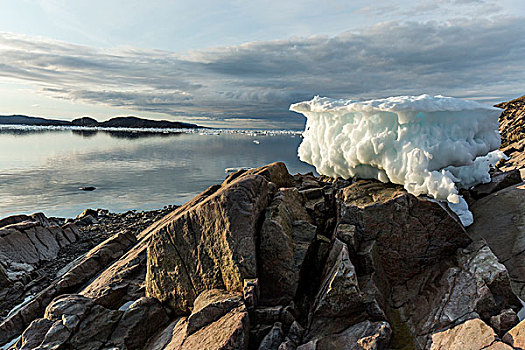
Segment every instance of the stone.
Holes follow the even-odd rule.
[[[72,348],[78,350],[87,350],[99,348],[103,346],[107,342],[122,316],[122,312],[120,311],[107,309],[99,305],[94,305],[85,316],[82,320],[76,331],[71,336],[69,342]]]
[[[515,169],[505,172],[497,172],[491,176],[491,181],[484,184],[480,184],[469,190],[470,194],[473,198],[477,200],[505,188],[521,183],[522,181],[519,169]]]
[[[49,330],[53,324],[53,322],[47,319],[38,319],[34,320],[22,334],[20,340],[20,350],[28,350],[36,348],[41,344],[44,339],[46,334]]]
[[[512,309],[505,309],[499,314],[490,318],[490,324],[495,331],[500,335],[504,334],[520,322],[517,315]]]
[[[474,223],[468,229],[469,235],[474,239],[485,239],[491,249],[508,270],[514,291],[523,300],[525,300],[525,203],[525,182],[499,191],[481,199],[475,202],[471,207],[474,217]]]
[[[261,343],[258,348],[258,350],[278,350],[279,347],[284,337],[281,323],[277,322],[273,326],[268,333],[263,339]]]
[[[401,186],[382,183],[370,180],[360,180],[344,188],[338,195],[339,203],[339,224],[348,224],[355,225],[359,242],[375,240],[377,253],[376,263],[381,265],[383,276],[386,282],[392,285],[402,283],[431,266],[454,254],[457,248],[467,246],[471,241],[457,217],[446,208],[441,203],[408,194]]]
[[[93,209],[86,209],[75,218],[77,219],[81,219],[87,216],[92,216],[93,218],[97,218],[98,216],[98,211]]]
[[[261,175],[250,175],[241,177],[218,188],[176,210],[155,227],[148,247],[147,258],[146,294],[168,304],[176,314],[182,315],[188,313],[195,299],[202,291],[215,288],[242,292],[243,280],[257,277],[255,238],[256,225],[269,200],[269,182]]]
[[[502,339],[503,341],[511,346],[516,349],[525,349],[525,320],[522,320],[519,324],[514,327],[503,336]]]
[[[169,318],[165,309],[156,299],[143,297],[136,301],[125,311],[112,334],[110,343],[115,346],[130,349],[142,349],[145,345],[148,339],[158,332],[158,330],[163,328],[169,324]]]
[[[304,207],[304,202],[296,188],[285,188],[279,190],[266,210],[265,218],[260,231],[258,253],[260,296],[260,302],[265,305],[286,304],[293,300],[296,294],[302,265],[305,259],[308,249],[316,234],[316,226],[311,224],[311,220]]]
[[[246,306],[249,310],[254,309],[258,304],[260,296],[260,292],[258,280],[257,278],[253,279],[245,279],[243,282],[243,299]]]
[[[243,306],[231,310],[225,315],[188,336],[187,329],[188,322],[186,317],[179,318],[174,321],[165,329],[149,341],[144,349],[151,350],[163,349],[168,350],[190,350],[197,349],[220,350],[228,350],[247,349],[249,332],[249,323],[248,314],[245,307]]]
[[[298,347],[297,350],[353,350],[368,349],[387,350],[392,332],[389,322],[376,322],[364,321],[348,328],[342,332],[317,339],[311,341]]]
[[[458,250],[456,257],[448,261],[444,261],[402,285],[395,287],[392,294],[392,310],[396,310],[397,314],[390,314],[388,319],[395,320],[394,325],[399,328],[403,327],[403,332],[394,335],[394,341],[420,348],[428,347],[430,341],[429,332],[438,331],[461,323],[469,319],[481,318],[488,319],[506,309],[519,307],[519,301],[512,292],[507,272],[483,241],[472,243],[468,248]]]
[[[485,349],[495,342],[496,336],[494,330],[481,320],[478,318],[474,318],[450,329],[432,334],[430,348],[430,350],[446,350],[451,349],[476,350]]]
[[[253,175],[259,175],[264,177],[267,181],[275,184],[277,189],[284,187],[292,187],[294,183],[294,179],[289,173],[287,169],[285,164],[281,162],[275,162],[265,166],[253,169],[247,170],[240,170],[229,175],[223,182],[222,186],[229,184],[241,177],[245,177]]]
[[[203,292],[195,299],[193,311],[191,315],[189,316],[187,329],[188,335],[190,335],[210,323],[215,321],[223,316],[233,309],[242,305],[242,299],[238,294],[216,289],[212,289]]]

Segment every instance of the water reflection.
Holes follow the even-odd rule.
[[[0,135],[29,136],[37,134],[52,133],[72,133],[73,135],[80,136],[84,138],[90,138],[95,136],[100,133],[106,134],[112,137],[122,139],[131,139],[150,138],[163,137],[163,138],[176,136],[182,134],[182,132],[149,132],[131,131],[111,130],[67,129],[44,129],[32,128],[22,129],[0,128]]]
[[[276,161],[284,161],[291,173],[313,171],[310,166],[299,161],[296,155],[301,138],[288,135],[273,136],[236,134],[207,135],[175,133],[151,133],[63,130],[44,131],[40,130],[0,130],[0,217],[18,213],[29,213],[43,210],[47,215],[74,216],[87,207],[103,207],[115,211],[158,208],[168,204],[181,204],[211,185],[223,181],[226,167],[256,167]],[[91,192],[78,191],[78,187],[93,186],[98,188]],[[255,138],[260,144],[254,143]]]

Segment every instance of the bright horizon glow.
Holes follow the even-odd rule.
[[[525,40],[522,35],[525,9],[518,0],[426,0],[416,3],[398,0],[380,1],[371,6],[364,0],[352,2],[333,0],[321,3],[312,1],[202,1],[198,3],[186,1],[110,1],[23,0],[19,1],[0,0],[0,115],[19,114],[71,120],[87,114],[101,121],[117,115],[133,115],[145,118],[174,120],[215,127],[301,128],[305,120],[287,111],[289,104],[321,94],[335,98],[374,98],[410,94],[443,94],[492,104],[522,95],[523,67],[525,60]]]

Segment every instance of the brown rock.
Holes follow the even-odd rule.
[[[518,184],[522,182],[522,181],[519,169],[515,169],[505,172],[498,172],[490,176],[492,177],[490,183],[480,184],[469,190],[471,196],[475,199],[479,199],[485,197],[490,194],[511,186]]]
[[[525,184],[523,183],[502,190],[479,200],[471,206],[471,210],[474,216],[474,224],[468,228],[469,235],[474,239],[484,238],[501,262],[503,262],[508,270],[515,293],[523,299],[525,299],[525,227],[524,223],[525,213]]]
[[[44,339],[46,334],[52,326],[53,322],[47,319],[38,319],[33,321],[29,326],[24,332],[21,337],[19,342],[19,346],[20,350],[30,350],[36,348],[41,344]]]
[[[289,173],[284,163],[280,162],[276,162],[265,166],[253,169],[247,170],[240,170],[229,175],[225,180],[222,185],[223,187],[242,177],[246,177],[252,175],[258,175],[263,176],[266,180],[275,184],[277,188],[285,187],[289,187],[293,186],[294,182],[293,177]]]
[[[311,220],[304,207],[304,202],[296,188],[288,188],[279,190],[266,210],[265,218],[260,233],[258,255],[261,304],[268,305],[286,304],[293,300],[296,294],[302,265],[309,247],[316,234],[316,227],[311,224]]]
[[[470,240],[458,219],[445,208],[441,203],[423,198],[417,198],[403,190],[400,186],[365,180],[361,180],[343,189],[339,196],[340,200],[340,223],[356,225],[359,242],[375,240],[377,252],[377,263],[381,265],[384,274],[383,278],[392,284],[402,283],[421,272],[427,267],[442,261],[445,257],[453,255],[458,247],[463,247],[469,244]]]
[[[519,323],[518,315],[511,309],[505,309],[499,314],[490,318],[490,324],[494,330],[499,334],[497,335],[502,335]]]
[[[188,335],[190,335],[208,324],[212,323],[226,314],[233,309],[242,306],[242,299],[239,294],[224,291],[224,290],[213,289],[205,291],[198,296],[195,300],[192,314],[189,316],[187,329]]]
[[[178,314],[188,313],[197,295],[205,290],[214,288],[238,291],[242,291],[243,279],[256,278],[255,229],[260,216],[268,202],[268,182],[264,177],[257,175],[250,175],[241,177],[208,195],[198,198],[193,202],[179,209],[163,220],[162,224],[157,224],[148,249],[146,288],[146,294],[165,302]]]
[[[169,318],[165,310],[162,306],[156,299],[143,297],[136,301],[125,311],[112,334],[109,343],[114,346],[130,349],[142,349],[149,338],[158,332],[158,330],[163,328],[169,323]]]
[[[432,334],[430,349],[433,350],[447,350],[451,349],[476,350],[485,349],[494,344],[496,340],[496,335],[493,329],[478,318],[474,318],[450,329]]]
[[[506,343],[510,345],[516,349],[525,349],[525,320],[523,320],[517,325],[504,335],[502,339]]]

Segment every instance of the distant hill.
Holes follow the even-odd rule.
[[[103,122],[99,122],[93,118],[87,117],[79,118],[72,121],[67,121],[34,117],[22,115],[10,115],[8,116],[0,116],[0,125],[22,125],[45,126],[78,126],[101,127],[124,128],[199,128],[203,128],[205,127],[194,124],[179,122],[175,122],[164,120],[157,120],[145,119],[132,116],[126,117],[115,117]]]

